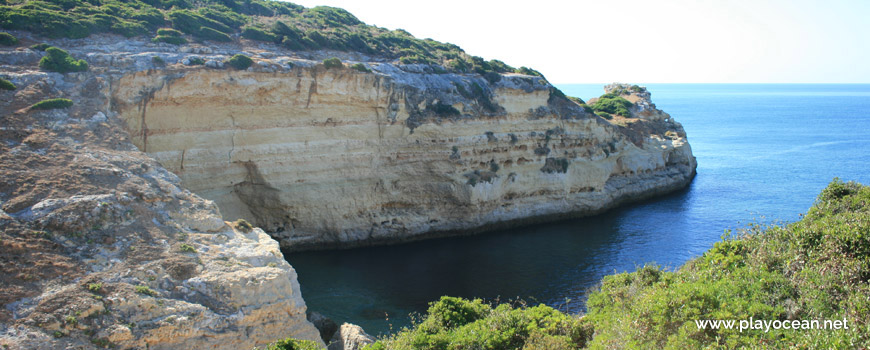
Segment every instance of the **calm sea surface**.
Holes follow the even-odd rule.
[[[630,270],[650,262],[674,269],[709,248],[728,228],[739,228],[751,222],[795,221],[813,202],[817,194],[833,177],[870,183],[870,85],[664,84],[648,85],[655,104],[683,124],[699,164],[694,182],[684,191],[617,209],[599,216],[494,232],[475,236],[431,240],[400,245],[325,252],[287,253],[287,259],[296,269],[308,307],[338,321],[358,324],[371,334],[381,334],[408,324],[408,313],[425,311],[427,304],[443,295],[505,300],[519,297],[531,302],[541,302],[567,311],[583,312],[586,292],[605,275]],[[602,85],[565,85],[558,85],[566,94],[587,99],[603,94]]]

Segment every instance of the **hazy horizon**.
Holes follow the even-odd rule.
[[[458,45],[470,54],[490,59],[499,59],[515,67],[526,66],[539,70],[553,83],[595,84],[600,81],[646,84],[665,83],[724,83],[855,84],[870,83],[870,66],[865,63],[870,56],[870,2],[857,0],[834,0],[823,3],[814,1],[740,0],[727,2],[680,0],[653,3],[642,0],[626,0],[618,2],[586,1],[567,3],[545,0],[521,7],[452,0],[445,0],[421,10],[395,0],[354,1],[346,0],[297,0],[292,2],[308,7],[322,5],[344,8],[366,23],[390,29],[404,29],[419,38],[429,38]]]

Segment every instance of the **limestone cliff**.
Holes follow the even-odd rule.
[[[226,219],[247,218],[265,229],[290,250],[350,246],[476,231],[503,225],[595,213],[628,200],[634,200],[684,187],[693,177],[696,164],[682,127],[652,104],[646,91],[622,90],[634,104],[632,117],[606,120],[584,110],[580,105],[554,95],[554,89],[543,78],[515,74],[503,75],[494,84],[475,74],[437,74],[418,66],[368,62],[373,73],[344,68],[327,69],[316,61],[286,57],[259,57],[257,68],[241,71],[176,66],[124,75],[111,88],[112,109],[127,126],[134,144],[181,178],[185,188],[215,201]]]
[[[0,90],[0,232],[0,345],[5,349],[69,349],[113,347],[124,349],[248,349],[291,336],[320,342],[317,330],[306,319],[306,309],[293,268],[285,260],[276,241],[259,229],[241,231],[224,222],[217,207],[180,186],[180,179],[131,144],[119,119],[105,116],[109,103],[108,89],[117,73],[98,66],[88,72],[66,75],[36,71],[34,59],[40,54],[28,49],[2,49],[0,75],[15,82],[15,91]],[[47,97],[67,97],[75,100],[73,108],[47,111],[30,110],[26,107]]]

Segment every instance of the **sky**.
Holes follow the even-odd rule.
[[[389,0],[296,0],[292,2],[308,7],[323,5],[344,8],[368,24],[391,29],[404,29],[419,38],[430,38],[459,45],[469,54],[491,59],[499,59],[515,67],[526,66],[539,70],[553,83],[823,83],[870,83],[870,0],[595,0],[554,1],[542,0],[522,2],[505,1],[441,0],[424,2]]]

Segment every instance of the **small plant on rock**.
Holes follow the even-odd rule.
[[[72,107],[73,103],[70,99],[60,98],[56,98],[54,99],[49,99],[43,100],[35,104],[30,107],[31,109],[40,110],[60,109],[65,108]]]
[[[189,244],[183,243],[179,246],[180,251],[188,253],[195,253],[197,252],[195,248]]]
[[[0,32],[0,45],[7,46],[12,46],[17,44],[18,43],[18,39],[14,36],[6,32]]]
[[[158,295],[158,293],[147,286],[143,285],[139,285],[134,287],[135,292],[141,294],[151,296],[153,297]]]
[[[13,83],[8,80],[1,78],[0,79],[0,89],[5,90],[14,90],[17,88],[16,87]]]
[[[245,55],[241,54],[236,54],[229,59],[226,63],[234,68],[240,70],[244,70],[248,68],[253,64],[253,60],[249,57]]]
[[[343,67],[343,64],[340,59],[336,57],[334,57],[323,60],[324,67],[328,69],[335,68],[339,68]]]
[[[48,54],[39,61],[39,67],[45,70],[62,73],[73,72],[80,72],[88,70],[88,63],[82,59],[76,60],[70,56],[67,51],[54,47],[49,47],[44,51]]]

